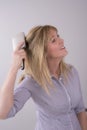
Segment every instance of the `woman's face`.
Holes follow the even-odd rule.
[[[49,40],[47,44],[47,58],[50,59],[61,59],[65,56],[67,55],[67,51],[64,45],[64,40],[60,38],[60,37],[55,30],[51,29],[53,30],[50,30],[49,36]]]

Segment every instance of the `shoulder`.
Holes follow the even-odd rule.
[[[33,79],[31,75],[26,75],[23,80],[22,82],[28,83],[28,85],[32,85],[35,84],[36,81]]]
[[[29,91],[33,94],[32,95],[39,91],[41,87],[39,85],[34,79],[31,75],[26,75],[23,81],[22,82],[23,86]]]
[[[79,75],[78,71],[76,67],[70,64],[67,65],[69,69],[68,78],[72,80],[79,81]]]
[[[73,74],[78,74],[78,72],[75,66],[71,65],[72,64],[67,64],[67,67],[70,73]]]
[[[25,75],[23,80],[18,84],[18,88],[20,86],[22,88],[30,89],[35,86],[35,80],[29,75]]]

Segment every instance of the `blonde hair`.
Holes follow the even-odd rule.
[[[25,76],[26,75],[31,75],[36,82],[43,88],[48,92],[49,91],[48,88],[49,84],[48,86],[49,83],[51,87],[52,85],[51,76],[48,68],[46,56],[47,43],[49,39],[49,33],[52,28],[53,30],[57,31],[56,27],[50,25],[46,25],[44,26],[37,26],[31,29],[29,33],[27,34],[26,39],[26,48],[25,50],[27,54],[27,62],[25,62],[24,77],[23,74],[21,78],[22,80]],[[61,74],[62,72],[65,76],[66,77],[68,70],[67,64],[65,64],[63,60],[60,63],[59,67],[60,71]]]

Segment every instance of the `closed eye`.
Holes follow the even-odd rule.
[[[57,34],[57,37],[56,38],[52,38],[51,42],[53,43],[56,42],[57,38],[61,37]]]
[[[50,39],[51,44],[52,43],[55,43],[60,36],[58,35],[60,34],[56,34],[56,36],[52,36]]]
[[[58,37],[60,37],[58,33],[57,36]]]
[[[53,43],[57,40],[54,38],[50,41]]]

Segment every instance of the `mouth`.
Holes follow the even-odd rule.
[[[62,46],[60,49],[60,50],[65,49],[65,46]]]

